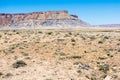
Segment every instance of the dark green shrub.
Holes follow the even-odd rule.
[[[99,70],[105,72],[103,73],[107,73],[108,70],[109,72],[109,65],[107,64],[103,64],[105,65],[100,65],[99,68]]]
[[[12,66],[14,67],[12,68],[17,68],[26,66],[27,65],[24,61],[20,60],[21,61],[16,61],[15,64],[14,62]]]
[[[81,40],[86,40],[86,38],[82,35],[79,36],[83,39]]]
[[[4,75],[2,74],[4,73],[0,72],[0,76]]]
[[[101,60],[103,60],[107,58],[101,57],[98,58]]]
[[[119,47],[118,52],[120,52],[120,48]]]
[[[71,31],[70,33],[69,31],[69,35],[72,35]]]
[[[49,32],[46,34],[51,35],[52,35],[52,32]]]
[[[80,59],[82,57],[80,56],[71,56],[71,58],[76,59]]]
[[[0,35],[0,39],[2,36],[3,35]]]
[[[16,32],[16,30],[13,30],[13,32]]]
[[[43,32],[39,31],[37,32],[41,34]]]
[[[71,39],[71,42],[75,42],[75,39]]]
[[[120,43],[115,44],[119,46],[120,44]]]
[[[16,34],[19,34],[19,32],[16,32]]]
[[[104,36],[104,39],[109,39],[109,37],[108,36]]]
[[[75,46],[75,43],[72,43],[72,46]]]
[[[4,76],[7,77],[13,76],[13,74],[12,73],[8,73]]]
[[[104,42],[102,41],[98,41],[99,44],[102,44]]]
[[[96,39],[95,36],[88,37],[92,40],[95,40]]]

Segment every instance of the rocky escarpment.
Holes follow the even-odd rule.
[[[74,26],[72,27],[77,26],[88,26],[89,24],[83,21],[78,19],[78,16],[74,15],[67,14],[69,13],[66,11],[49,11],[47,12],[35,12],[31,13],[19,14],[3,14],[5,13],[0,14],[0,27],[12,27],[19,28],[24,27],[29,28],[33,27],[35,28],[45,26],[58,26],[56,27],[60,26],[64,27],[69,26]]]

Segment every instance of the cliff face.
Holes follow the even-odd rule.
[[[78,19],[78,16],[74,15],[67,14],[69,13],[66,11],[49,11],[47,12],[37,12],[22,14],[0,14],[0,27],[31,27],[35,26],[33,27],[46,26],[54,26],[52,25],[57,26],[63,26],[67,25],[74,26],[80,25],[78,26],[84,26],[89,25],[83,21]]]

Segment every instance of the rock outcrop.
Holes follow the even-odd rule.
[[[33,27],[37,28],[35,27],[50,26],[58,26],[56,27],[61,26],[63,27],[68,26],[74,26],[72,27],[77,26],[88,26],[89,24],[83,21],[78,19],[78,16],[74,15],[67,14],[69,13],[66,11],[49,11],[47,12],[35,12],[31,13],[19,14],[3,14],[5,13],[0,14],[0,27],[12,27],[19,28],[24,27],[29,28]]]

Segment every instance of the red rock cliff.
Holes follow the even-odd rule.
[[[32,24],[37,25],[35,26],[44,25],[58,24],[62,24],[60,23],[64,24],[71,23],[69,24],[73,23],[71,24],[77,24],[70,20],[78,21],[78,16],[74,15],[67,14],[69,13],[66,11],[49,11],[47,12],[37,12],[22,14],[0,14],[0,27],[13,26],[32,26]],[[70,21],[72,22],[69,22]]]

